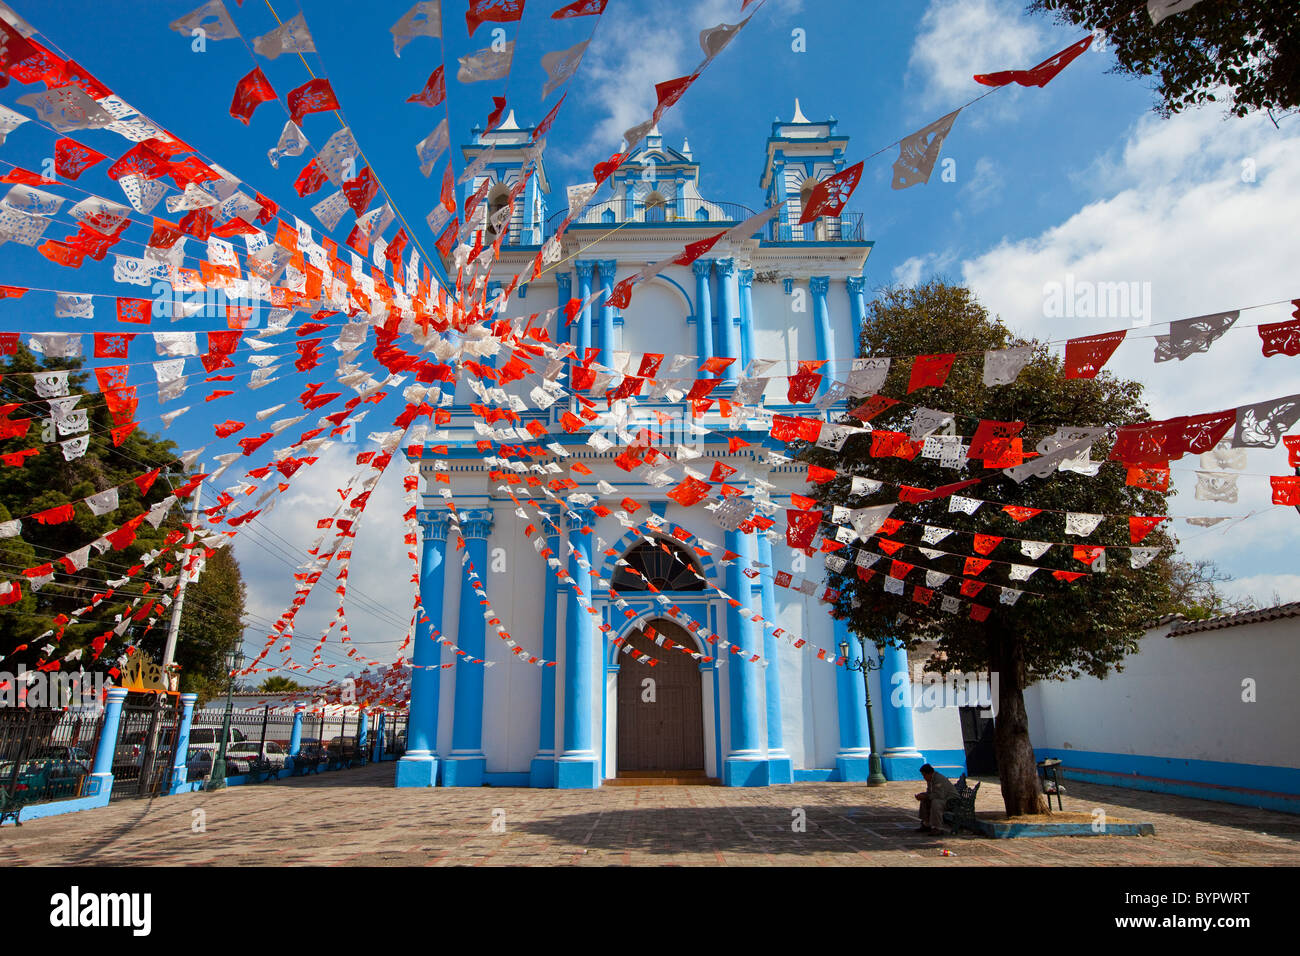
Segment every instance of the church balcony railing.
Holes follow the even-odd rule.
[[[692,199],[683,201],[680,205],[674,201],[652,204],[637,200],[620,200],[603,201],[587,207],[571,225],[590,226],[632,224],[652,226],[661,225],[705,225],[740,222],[754,215],[754,211],[743,204]],[[552,236],[568,214],[562,210],[546,220],[546,236]]]
[[[838,217],[821,217],[808,224],[773,222],[770,227],[769,238],[773,241],[787,242],[814,241],[864,241],[863,213],[844,213]]]

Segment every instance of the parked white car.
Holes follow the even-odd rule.
[[[242,760],[254,760],[260,757],[272,765],[277,771],[285,767],[288,754],[281,745],[273,741],[267,741],[264,745],[260,745],[258,741],[246,740],[227,746],[227,758],[238,758]]]
[[[221,737],[221,727],[191,727],[188,745],[190,754],[196,751],[209,751],[215,756],[219,748]],[[234,746],[247,740],[245,734],[237,728],[232,727],[227,742],[227,753],[229,754]]]

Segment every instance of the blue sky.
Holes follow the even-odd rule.
[[[1043,285],[1066,279],[1149,282],[1154,322],[1299,296],[1300,122],[1227,119],[1216,109],[1165,121],[1154,115],[1148,83],[1108,73],[1114,58],[1103,49],[1083,54],[1045,89],[1006,88],[961,112],[942,153],[955,162],[955,179],[894,192],[888,185],[895,148],[871,159],[849,208],[862,212],[875,247],[865,271],[870,284],[919,281],[936,272],[971,284],[987,306],[1018,330],[1054,340],[1127,326],[1128,321],[1048,318],[1043,309]],[[764,142],[773,119],[789,120],[796,96],[810,119],[837,118],[852,160],[869,155],[984,92],[970,74],[1032,65],[1080,38],[1079,31],[1026,15],[1013,0],[857,0],[770,0],[660,125],[670,146],[690,138],[706,197],[759,207]],[[279,103],[263,104],[247,128],[227,114],[235,84],[254,64],[240,40],[211,41],[201,53],[166,26],[198,3],[59,0],[59,4],[12,3],[17,12],[135,108],[314,226],[310,205],[328,192],[300,201],[291,186],[304,160],[287,159],[274,171],[265,157],[287,118]],[[442,112],[406,102],[441,59],[439,40],[416,38],[395,58],[389,28],[409,7],[408,0],[308,0],[303,5],[319,51],[307,61],[331,81],[359,143],[423,246],[433,251],[424,217],[436,200],[439,181],[420,177],[414,146],[441,120]],[[656,82],[687,74],[699,62],[698,30],[738,19],[740,0],[611,0],[549,139],[550,210],[564,207],[564,186],[591,179],[591,165],[617,149],[622,130],[649,115]],[[1117,371],[1146,380],[1155,416],[1212,410],[1300,391],[1294,359],[1263,359],[1252,330],[1233,331],[1205,355],[1156,367],[1151,361],[1149,331],[1135,328],[1112,362]],[[1288,473],[1282,450],[1252,453],[1239,504],[1219,511],[1262,514],[1228,532],[1178,528],[1188,555],[1218,560],[1243,592],[1300,599],[1300,565],[1289,542],[1294,511],[1270,506],[1265,475]],[[549,20],[561,0],[530,0],[524,22],[505,29],[518,42],[511,80],[449,87],[453,152],[503,93],[523,126],[537,122],[557,99],[540,100],[542,54],[586,39],[594,19]],[[62,270],[12,242],[0,247],[0,283],[143,296],[113,282],[109,262]],[[166,433],[186,449],[204,443],[214,422],[291,399],[303,385],[297,375],[282,392],[274,386],[204,407],[202,383],[164,409],[195,406]],[[358,549],[378,566],[353,576],[356,587],[400,609],[410,598],[380,572],[401,497],[392,486],[393,508],[375,516]],[[254,587],[251,603],[262,618],[275,618],[290,594],[288,567],[261,548],[236,546]],[[53,135],[30,124],[10,134],[0,159],[35,169],[51,154]],[[467,38],[460,0],[444,0],[447,61],[490,43],[491,23]],[[5,303],[7,328],[55,329],[51,297]],[[297,56],[257,60],[281,96],[309,78]],[[256,37],[276,25],[263,0],[229,8],[244,37]],[[334,473],[303,481],[298,504],[326,505]],[[103,162],[75,185],[120,201]],[[331,115],[308,115],[303,130],[316,148],[338,127]],[[265,537],[305,544],[291,516],[272,516]],[[109,132],[72,134],[115,158],[126,142]],[[1189,490],[1170,504],[1176,514],[1213,514],[1215,506],[1192,501]],[[1286,319],[1289,309],[1243,312],[1241,324]],[[146,427],[159,428],[157,404],[146,398],[139,413]],[[1175,482],[1190,490],[1195,461],[1175,466]],[[0,96],[7,105],[34,88],[12,83]],[[378,429],[391,420],[390,402],[367,422]],[[300,12],[297,4],[274,3],[284,20]],[[115,322],[80,322],[81,331],[113,328]],[[170,327],[208,329],[213,321],[189,320]],[[155,357],[137,343],[134,362]],[[144,229],[134,225],[126,234],[142,244]],[[125,241],[118,251],[139,255],[140,247]],[[151,379],[143,366],[131,381]],[[323,466],[345,467],[340,455]]]

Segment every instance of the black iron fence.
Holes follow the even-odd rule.
[[[255,772],[257,765],[270,764],[272,769],[281,769],[287,764],[295,716],[289,711],[273,711],[269,706],[261,709],[232,711],[226,745],[226,772],[228,777]],[[310,712],[304,713],[297,764],[308,763],[344,767],[367,761],[371,755],[376,727],[373,717],[369,729],[370,738],[364,754],[358,742],[360,715],[355,710],[336,713]],[[192,781],[208,775],[220,747],[225,717],[224,708],[196,711],[191,727],[187,759],[188,777]],[[404,746],[404,726],[396,742]]]
[[[169,792],[175,761],[177,740],[182,711],[178,696],[159,693],[134,692],[127,695],[123,707],[112,764],[113,784],[110,801],[164,795]]]
[[[239,776],[266,765],[275,770],[284,769],[289,752],[294,718],[292,712],[274,711],[267,706],[256,710],[241,709],[232,711],[225,750],[226,776]],[[225,718],[225,709],[196,710],[191,725],[186,761],[188,779],[194,781],[209,776],[220,748]]]
[[[768,237],[774,241],[792,242],[797,241],[864,241],[863,214],[849,212],[836,217],[821,217],[807,224],[772,222]]]
[[[0,790],[3,794],[0,804],[31,803],[75,798],[81,795],[85,780],[91,771],[101,722],[101,713],[49,708],[0,708]]]
[[[383,754],[392,757],[400,757],[405,753],[407,734],[408,715],[404,713],[386,715],[383,739]]]

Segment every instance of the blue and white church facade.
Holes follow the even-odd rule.
[[[549,507],[556,521],[546,544],[568,565],[600,616],[585,612],[571,584],[553,574],[524,533],[532,518],[520,516],[476,446],[475,393],[462,383],[454,400],[446,456],[425,451],[420,588],[425,620],[416,629],[407,749],[397,771],[397,786],[515,786],[592,789],[621,776],[695,774],[740,787],[805,781],[866,781],[870,748],[863,676],[793,646],[792,635],[831,650],[847,639],[856,658],[859,643],[816,596],[774,585],[775,572],[822,581],[821,555],[808,558],[786,546],[781,519],[766,536],[724,530],[702,506],[683,507],[665,495],[676,479],[617,467],[618,435],[592,445],[590,430],[566,434],[557,423],[569,402],[521,413],[522,421],[541,420],[574,461],[590,469],[573,490],[614,511],[602,518],[589,506]],[[847,143],[833,120],[810,122],[796,105],[792,121],[772,123],[760,184],[760,206],[787,199],[780,217],[751,239],[714,247],[702,258],[637,284],[626,310],[591,304],[551,334],[599,351],[601,366],[635,372],[643,352],[695,356],[686,376],[712,355],[736,358],[713,395],[727,397],[737,371],[772,361],[765,376],[792,375],[801,359],[824,359],[842,375],[854,354],[866,307],[864,268],[872,248],[854,214],[799,226],[800,210],[814,184],[843,168]],[[754,210],[700,194],[700,166],[687,143],[674,150],[654,128],[611,178],[613,198],[592,204],[563,234],[560,261],[512,294],[501,315],[523,316],[582,299],[749,217]],[[691,420],[688,405],[641,397],[627,409],[626,432],[652,428],[667,447],[688,445],[700,471],[723,462],[772,484],[757,504],[783,516],[791,491],[805,491],[802,467],[769,461],[768,453],[785,451],[760,420],[722,418],[717,410]],[[907,652],[886,646],[869,678],[875,734],[887,778],[912,779],[927,760],[954,777],[966,767],[957,711],[914,707]],[[531,274],[533,259],[568,210],[562,194],[548,217],[546,172],[540,163],[512,217],[493,277]],[[517,127],[514,116],[462,148],[467,163],[494,149],[481,176],[495,179],[487,194],[488,216],[523,164],[532,129]],[[517,643],[556,666],[529,666],[498,638],[466,577],[435,476],[448,478],[468,556],[481,577],[496,613]],[[617,518],[624,496],[646,504],[657,520],[654,538],[670,545],[675,561]],[[718,636],[762,655],[762,663],[720,653],[663,611],[668,603]],[[785,629],[782,637],[744,617],[699,581],[701,577]],[[618,608],[569,555],[569,542],[629,604]],[[646,625],[708,659],[663,651],[644,636]],[[773,380],[764,404],[777,413],[791,413],[783,379]],[[469,663],[430,637],[434,628],[492,667]],[[618,638],[661,659],[653,670],[619,651]],[[701,539],[740,556],[726,565],[691,545]],[[660,589],[664,602],[614,563],[624,558]],[[814,414],[803,404],[797,414],[840,415],[842,401]],[[721,431],[750,443],[732,452]],[[753,562],[766,567],[753,579],[742,573]],[[463,184],[467,196],[480,188],[482,178]],[[700,436],[692,422],[716,431]]]

